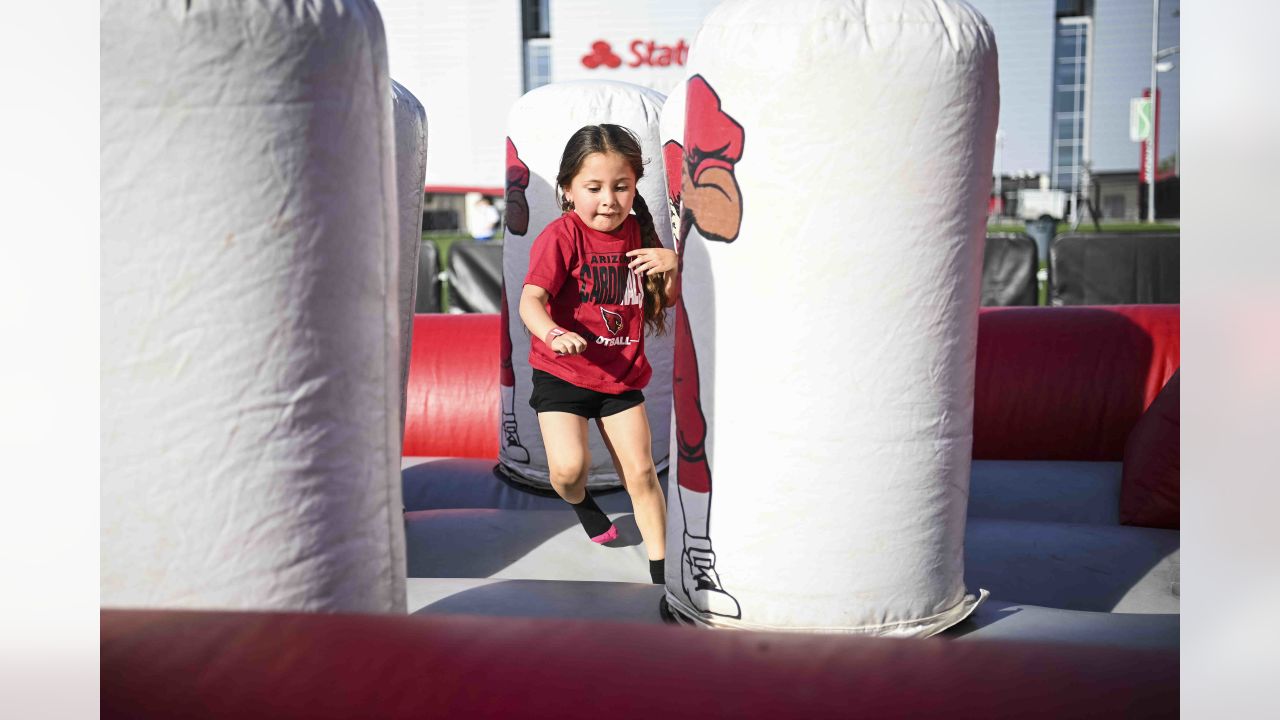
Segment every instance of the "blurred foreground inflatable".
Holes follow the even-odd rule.
[[[669,420],[669,524],[666,586],[652,584],[625,490],[598,489],[621,534],[606,547],[586,542],[571,510],[537,483],[540,450],[512,377],[523,345],[515,315],[412,316],[427,112],[388,76],[383,29],[374,4],[361,0],[242,2],[102,5],[103,238],[102,707],[104,717],[622,717],[1072,716],[1171,716],[1178,704],[1178,306],[978,309],[984,210],[997,105],[993,38],[984,20],[960,2],[727,2],[709,17],[690,55],[690,75],[672,100],[616,83],[562,86],[529,95],[508,139],[508,226],[548,215],[548,169],[572,125],[634,113],[653,167],[642,189],[660,219],[664,200],[684,272],[682,297],[669,317],[669,378],[648,397],[650,416]],[[729,61],[767,30],[780,47],[744,65]],[[761,353],[758,335],[783,331],[798,345]],[[813,176],[829,180],[804,195],[791,190]],[[574,117],[563,128],[548,120],[559,107]],[[508,257],[508,294],[520,270]],[[858,203],[873,187],[882,203]],[[923,205],[917,187],[938,189]]]

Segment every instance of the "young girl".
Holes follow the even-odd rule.
[[[528,270],[519,305],[520,316],[531,333],[530,364],[534,368],[530,404],[538,414],[553,489],[574,508],[587,535],[598,544],[615,539],[618,531],[585,489],[590,460],[587,420],[595,419],[620,478],[632,500],[636,521],[647,549],[653,583],[663,584],[665,549],[665,503],[651,455],[651,438],[642,392],[652,372],[644,353],[645,329],[661,335],[665,330],[663,310],[674,302],[677,255],[660,244],[650,211],[636,189],[643,172],[641,148],[633,132],[619,125],[605,124],[582,127],[567,142],[556,180],[563,215],[545,228],[532,245]]]

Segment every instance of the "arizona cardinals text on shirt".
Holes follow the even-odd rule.
[[[627,256],[620,254],[592,254],[588,263],[584,263],[581,273],[580,298],[582,302],[589,302],[593,304],[642,305],[643,299],[643,287],[627,264]]]

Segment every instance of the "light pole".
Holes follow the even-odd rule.
[[[1155,223],[1155,191],[1157,158],[1156,153],[1158,120],[1157,111],[1157,83],[1158,73],[1170,71],[1173,67],[1173,63],[1163,59],[1178,53],[1180,46],[1176,45],[1160,50],[1158,42],[1160,0],[1153,0],[1152,51],[1150,77],[1151,127],[1144,164],[1148,180],[1148,223]],[[1175,9],[1174,16],[1178,17],[1179,11]]]
[[[1151,115],[1152,119],[1151,128],[1151,136],[1146,145],[1147,150],[1145,159],[1146,173],[1148,181],[1147,195],[1148,207],[1148,223],[1154,223],[1156,215],[1155,208],[1155,182],[1157,130],[1158,126],[1157,115],[1157,56],[1159,52],[1158,40],[1160,0],[1153,0],[1152,46],[1151,51],[1150,87]]]
[[[1004,137],[1003,130],[997,129],[996,135],[995,166],[996,171],[994,184],[995,188],[997,215],[1004,216],[1004,209],[1002,181],[1002,149]]]

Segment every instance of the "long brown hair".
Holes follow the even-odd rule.
[[[572,135],[565,147],[556,180],[559,191],[559,201],[562,211],[570,211],[570,206],[564,195],[588,156],[594,153],[616,153],[625,159],[635,174],[637,185],[633,208],[639,223],[642,247],[662,248],[652,215],[638,189],[638,182],[643,176],[643,159],[639,140],[630,129],[615,124],[585,125]],[[665,273],[644,275],[643,317],[646,328],[652,335],[663,335],[666,330],[664,309],[668,303]]]

